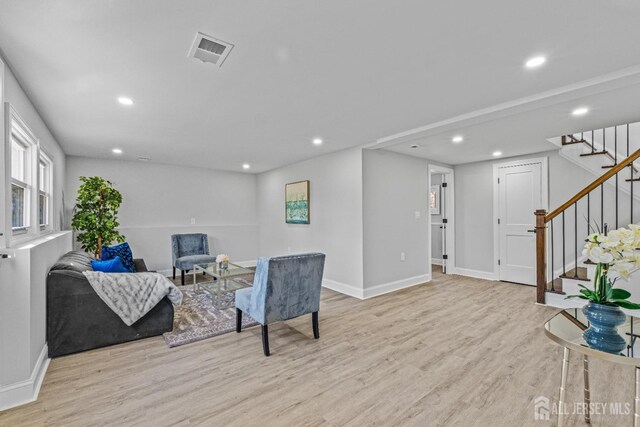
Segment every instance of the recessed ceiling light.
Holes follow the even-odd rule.
[[[250,164],[246,163],[242,165],[243,169],[250,169]]]
[[[317,145],[321,145],[323,141],[322,140],[321,138],[314,138],[312,142],[313,142],[313,144]]]
[[[114,154],[122,154],[123,150],[119,148],[116,148],[112,149],[112,151]]]
[[[127,97],[120,97],[119,96],[118,101],[120,104],[130,106],[134,103],[132,99]]]
[[[498,157],[502,155],[502,152],[500,151],[495,151],[491,154],[495,157]]]
[[[528,68],[534,68],[538,67],[542,65],[546,62],[546,58],[543,56],[535,56],[537,57],[533,57],[526,61],[525,66]]]
[[[455,143],[461,143],[463,141],[463,137],[459,135],[458,136],[454,136],[452,139],[452,142]]]
[[[585,114],[589,112],[588,108],[584,107],[581,107],[574,110],[573,109],[572,115],[576,116],[580,116]]]

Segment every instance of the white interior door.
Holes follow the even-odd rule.
[[[535,248],[536,242],[534,230],[535,224],[534,210],[545,207],[543,188],[543,170],[542,163],[533,163],[500,167],[498,184],[499,206],[499,274],[500,280],[536,286],[535,262],[536,256]]]

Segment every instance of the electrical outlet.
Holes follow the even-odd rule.
[[[196,223],[196,219],[195,218],[191,218],[190,220],[190,224],[193,225],[197,224]]]
[[[405,261],[405,253],[403,252],[401,252],[400,257],[400,261]]]
[[[419,211],[415,211],[415,219],[417,219],[421,218],[421,212]]]
[[[287,247],[288,254],[289,253],[291,253],[291,247]]]

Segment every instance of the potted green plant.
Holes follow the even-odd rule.
[[[581,285],[580,295],[571,295],[566,298],[580,298],[590,301],[582,310],[591,324],[583,333],[583,338],[591,347],[604,351],[615,353],[622,351],[626,345],[625,339],[618,334],[617,327],[625,322],[626,316],[621,308],[633,310],[640,309],[640,304],[629,301],[631,293],[626,290],[613,287],[618,279],[627,280],[640,266],[640,226],[631,223],[627,229],[623,227],[608,233],[593,233],[587,237],[583,254],[596,265],[593,290]]]
[[[81,185],[78,191],[71,226],[78,233],[76,237],[85,251],[93,254],[100,259],[103,245],[109,245],[114,242],[124,242],[126,238],[115,229],[119,226],[117,215],[122,201],[122,194],[113,187],[113,183],[100,177],[80,177]]]

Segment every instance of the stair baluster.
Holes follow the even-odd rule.
[[[574,268],[574,278],[578,278],[578,262],[577,258],[578,250],[578,225],[577,204],[577,200],[574,204],[574,263],[575,261]]]
[[[565,211],[562,211],[562,261],[563,275],[567,276],[566,275],[566,261],[565,240]]]
[[[550,233],[551,263],[550,261],[551,269],[551,291],[554,292],[556,291],[554,285],[555,278],[554,259],[554,235],[553,220],[551,220],[550,223]]]

